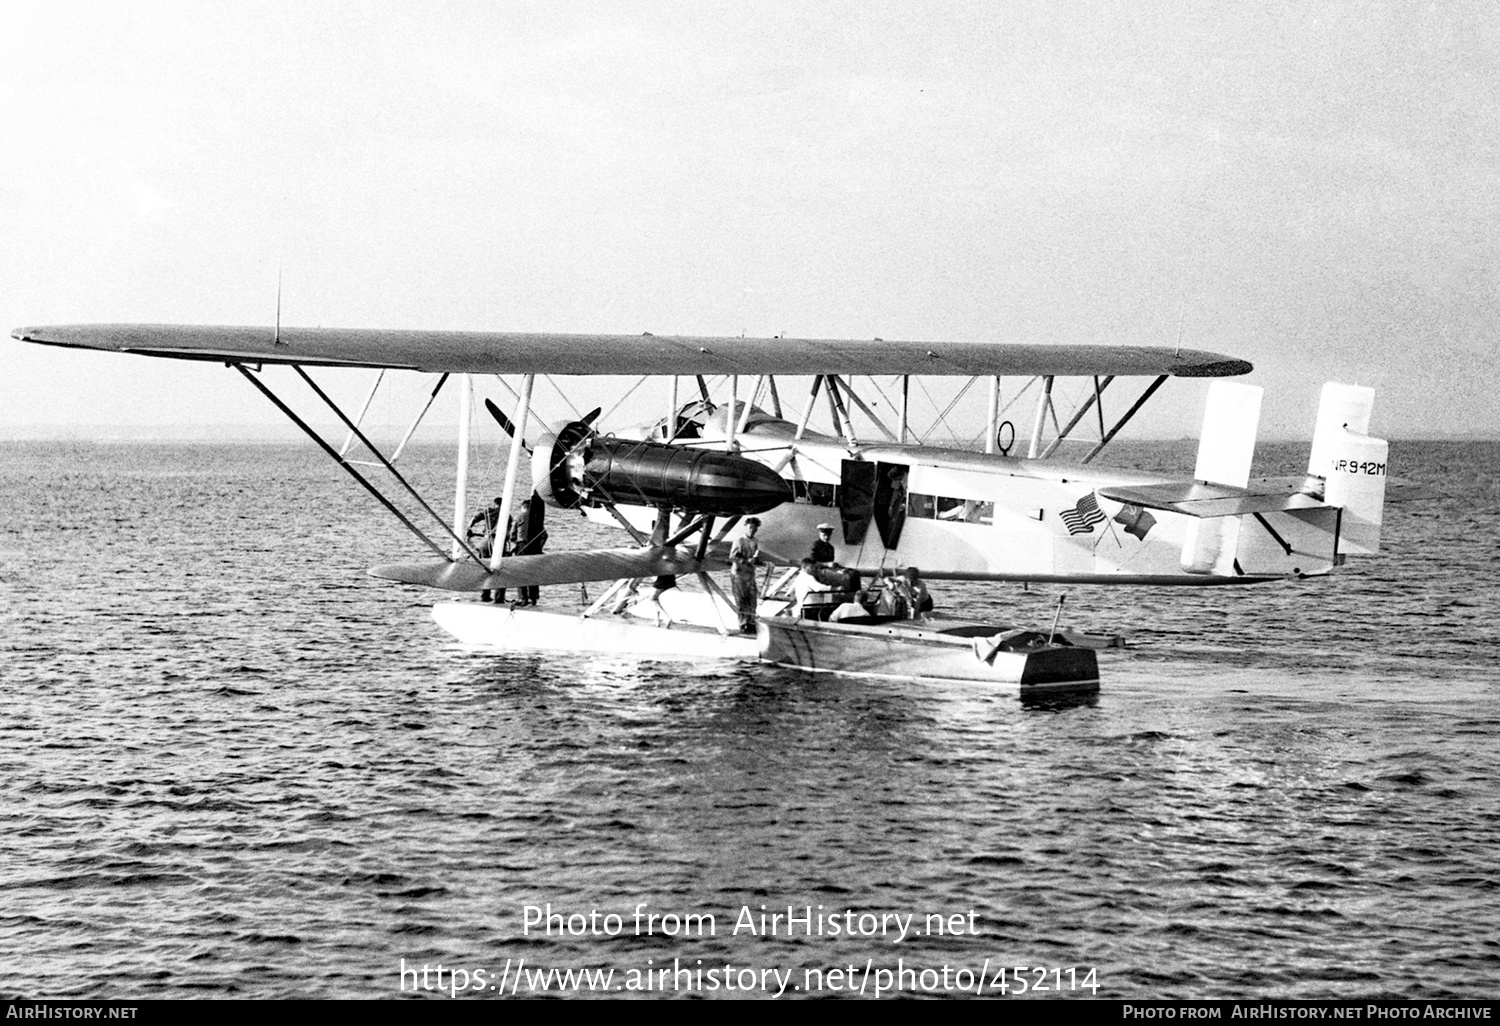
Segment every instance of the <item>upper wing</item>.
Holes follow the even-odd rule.
[[[1243,374],[1253,370],[1249,362],[1207,352],[1156,347],[987,343],[728,338],[672,336],[461,332],[391,329],[281,328],[279,335],[265,327],[100,324],[23,327],[11,333],[19,340],[59,346],[135,353],[168,358],[235,362],[395,368],[458,373],[545,373],[566,375],[829,374],[957,376],[1000,375],[1085,375],[1215,377]]]

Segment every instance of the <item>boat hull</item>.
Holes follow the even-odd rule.
[[[763,618],[759,621],[760,658],[779,666],[846,675],[908,679],[983,682],[1014,685],[1025,691],[1097,690],[1099,679],[1096,654],[1093,649],[1045,644],[1012,650],[996,649],[983,638],[955,636],[916,621],[898,621],[882,624],[825,623],[785,617]]]

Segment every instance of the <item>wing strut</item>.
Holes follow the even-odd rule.
[[[878,430],[890,441],[895,442],[897,438],[866,403],[859,396],[853,387],[853,375],[849,379],[843,382],[843,391],[851,402],[866,415]],[[872,386],[875,383],[871,379]]]
[[[1095,389],[1078,408],[1065,427],[1063,427],[1058,436],[1039,457],[1044,459],[1052,455],[1088,411],[1097,401],[1100,427],[1100,438],[1104,440],[1105,434],[1103,415],[1102,393],[1114,379],[1113,375],[1104,378],[1102,384],[1097,376],[1094,380]]]
[[[340,465],[363,487],[368,491],[407,528],[443,559],[448,560],[448,554],[443,549],[418,527],[356,469],[348,462],[338,455],[337,451],[272,392],[249,370],[242,363],[229,364],[241,373],[286,416]]]
[[[453,527],[455,535],[465,530],[465,520],[468,510],[468,480],[473,389],[471,375],[464,374],[460,377],[459,400],[459,417],[455,477]],[[456,542],[451,551],[451,559],[457,561],[462,553]]]
[[[1053,409],[1052,396],[1054,381],[1054,376],[1046,374],[1043,378],[1043,390],[1039,396],[1028,454],[1028,458],[1033,459],[1038,458],[1038,452],[1046,414]],[[1055,411],[1053,415],[1055,422]]]
[[[779,460],[773,468],[778,474],[797,458],[797,443],[801,441],[808,427],[823,380],[822,375],[814,375],[806,402],[800,415],[795,433],[787,449],[786,455]]]
[[[512,439],[501,496],[501,507],[496,522],[498,531],[508,529],[513,506],[515,484],[523,442],[521,431],[512,432]],[[523,429],[527,422],[534,385],[535,374],[524,374],[514,423]],[[499,570],[504,554],[504,543],[496,543],[488,565],[491,571]]]
[[[450,375],[445,371],[437,379],[425,403],[403,435],[390,457],[391,464],[398,462],[406,446],[426,415]],[[356,424],[362,424],[368,410],[382,383],[383,377],[389,368],[382,368],[367,398],[355,420]],[[347,456],[357,439],[351,432],[340,450],[340,455]],[[362,460],[351,460],[356,464],[377,467],[378,463]]]
[[[899,439],[899,444],[906,445],[909,432],[909,393],[910,375],[901,375],[901,384],[900,422]]]
[[[1154,393],[1167,379],[1170,375],[1161,375],[1154,379],[1144,392],[1114,426],[1089,453],[1080,461],[1085,464],[1089,463],[1115,436]]]
[[[670,378],[669,403],[664,434],[664,442],[671,443],[677,436],[680,407],[678,396],[678,376],[672,374]]]
[[[660,543],[669,546],[676,546],[698,531],[711,529],[713,517],[705,515],[680,526],[680,531],[668,538],[664,536],[664,540]]]
[[[726,434],[726,441],[725,445],[726,451],[733,451],[737,448],[736,443],[736,420],[735,416],[737,400],[738,375],[732,373],[729,377],[730,391],[727,412],[725,416]]]
[[[991,376],[989,382],[989,391],[987,425],[984,451],[988,454],[994,454],[997,439],[999,422],[1000,386],[1000,376]]]
[[[838,377],[830,374],[827,379],[829,400],[833,413],[835,425],[840,426],[847,442],[851,449],[857,446],[852,419],[843,401]]]
[[[807,429],[823,379],[821,375],[813,377],[808,398],[801,414],[793,440],[794,443],[801,440]]]
[[[292,364],[293,369],[315,393],[339,418],[371,453],[375,455],[382,465],[434,520],[443,525],[457,545],[476,560],[482,562],[479,555],[460,534],[458,530],[449,527],[446,521],[442,518],[384,455],[310,377],[300,365]]]
[[[621,514],[613,503],[604,503],[603,507],[616,521],[622,527],[627,531],[638,544],[644,546],[648,544],[648,538],[643,534]]]
[[[735,431],[736,435],[743,434],[746,429],[751,412],[755,404],[758,400],[766,379],[767,375],[760,375],[756,379],[749,399],[738,412],[738,421]]]
[[[917,443],[923,445],[927,444],[927,439],[937,428],[939,424],[947,429],[950,437],[955,443],[963,444],[955,430],[946,420],[947,415],[957,406],[978,379],[976,376],[970,376],[950,402],[938,413],[937,418],[929,427],[927,435],[918,438]],[[918,383],[926,395],[934,410],[938,409],[937,404],[919,378]]]
[[[423,407],[406,431],[391,457],[393,463],[399,459],[406,446],[431,407],[437,396],[450,376],[446,371],[439,376]]]
[[[1100,433],[1101,439],[1105,431],[1105,425],[1102,396],[1103,389],[1114,379],[1114,375],[1108,375],[1102,385],[1098,375],[1093,375],[1094,397],[1097,402],[1097,409]]]
[[[598,419],[607,421],[624,402],[649,379],[649,375],[642,376],[627,390],[620,397],[610,409],[603,417]]]
[[[355,418],[355,423],[362,423],[374,399],[383,380],[386,369],[382,368],[378,373],[368,395]],[[347,456],[355,441],[355,435],[350,431],[339,451],[341,457]]]

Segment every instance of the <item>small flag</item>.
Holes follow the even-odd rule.
[[[1060,515],[1071,535],[1093,532],[1095,524],[1103,522],[1107,519],[1101,510],[1093,493],[1088,493],[1078,501],[1074,507],[1061,512]]]
[[[1126,533],[1144,541],[1147,534],[1156,522],[1154,517],[1141,506],[1133,504],[1127,504],[1114,516],[1113,521],[1122,524]]]

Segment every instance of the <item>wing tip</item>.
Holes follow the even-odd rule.
[[[1254,368],[1250,362],[1237,358],[1220,356],[1217,354],[1203,353],[1200,360],[1175,367],[1172,372],[1176,377],[1228,377],[1244,375],[1252,372]]]

